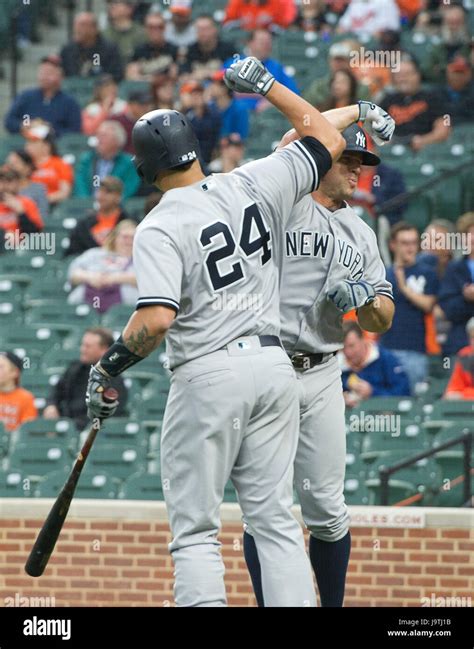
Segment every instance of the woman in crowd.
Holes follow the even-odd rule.
[[[132,260],[133,241],[136,228],[136,223],[128,219],[119,222],[106,239],[103,246],[89,249],[74,260],[69,267],[68,279],[73,288],[68,298],[69,304],[88,304],[97,309],[100,313],[104,313],[112,306],[116,304],[135,304],[138,297],[135,274],[133,269]]]
[[[26,140],[25,150],[31,157],[36,168],[32,176],[32,181],[42,183],[45,187],[49,204],[57,204],[69,198],[71,194],[73,183],[73,168],[59,156],[52,127],[48,124],[36,119],[23,133]]]
[[[32,182],[32,177],[35,170],[35,165],[31,156],[25,150],[15,150],[10,153],[6,160],[7,165],[19,174],[20,178],[19,185],[20,189],[19,194],[32,199],[37,205],[44,222],[49,214],[49,206],[45,187],[41,182]]]
[[[82,114],[82,129],[84,134],[89,135],[94,135],[101,124],[111,116],[123,114],[127,108],[127,102],[118,97],[118,86],[112,75],[105,75],[97,81],[94,88],[93,101],[87,105]]]
[[[330,80],[330,95],[320,110],[323,111],[350,105],[356,103],[357,99],[357,80],[353,73],[350,70],[342,69],[333,73]]]

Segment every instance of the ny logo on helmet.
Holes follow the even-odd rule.
[[[179,162],[188,162],[197,159],[197,155],[195,151],[192,151],[179,157]]]
[[[357,146],[361,146],[362,148],[366,148],[366,140],[365,135],[361,132],[357,132],[356,135],[356,144]]]

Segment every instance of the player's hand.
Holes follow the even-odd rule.
[[[371,102],[365,101],[359,101],[359,121],[363,122],[365,127],[378,146],[382,146],[391,140],[395,129],[395,123],[393,119],[387,112],[377,105]]]
[[[327,293],[327,299],[331,300],[334,304],[341,312],[346,313],[354,309],[356,309],[371,303],[375,298],[375,290],[370,284],[362,280],[356,281],[346,280],[342,280],[330,287]]]
[[[103,394],[110,385],[111,377],[101,369],[98,369],[98,365],[92,366],[90,371],[88,383],[86,391],[86,401],[88,416],[92,419],[104,419],[113,415],[118,407],[118,401],[108,403],[103,400]]]
[[[264,96],[269,92],[275,81],[274,76],[270,74],[263,64],[259,60],[254,57],[248,57],[232,64],[225,72],[224,80],[227,87],[236,92],[260,94]]]

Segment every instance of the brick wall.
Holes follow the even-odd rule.
[[[20,500],[0,503],[0,607],[11,601],[4,598],[27,597],[54,597],[56,606],[115,606],[173,606],[173,582],[172,563],[167,548],[170,537],[163,503],[102,503],[85,501],[74,504],[50,563],[44,575],[38,579],[28,578],[23,569],[25,560],[52,501],[25,502]],[[422,597],[474,597],[474,539],[473,512],[466,510],[443,510],[435,510],[431,517],[426,516],[426,527],[415,529],[380,527],[353,527],[352,532],[353,546],[346,593],[346,606],[420,606]],[[222,550],[226,569],[227,592],[230,605],[251,606],[255,604],[241,551],[241,527],[237,505],[228,505],[223,510]]]

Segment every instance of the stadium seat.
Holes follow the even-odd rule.
[[[58,380],[65,370],[73,361],[77,361],[79,358],[79,350],[75,348],[66,349],[62,348],[60,349],[53,349],[48,351],[43,358],[42,367],[42,371],[47,375],[54,378],[53,384]]]
[[[99,325],[100,321],[100,316],[97,310],[86,304],[74,305],[68,304],[61,300],[52,300],[47,304],[43,303],[39,305],[30,307],[25,316],[25,322],[28,324],[33,324],[37,326],[45,326],[59,332],[67,332],[73,331],[78,327],[85,328]]]
[[[117,492],[117,481],[110,475],[103,471],[93,471],[86,465],[81,475],[75,491],[74,498],[88,498],[111,499],[116,498]],[[69,469],[53,471],[37,484],[33,494],[35,497],[54,498],[59,494],[69,475]]]
[[[403,219],[416,227],[420,233],[424,230],[431,220],[435,210],[435,202],[433,198],[426,194],[418,194],[420,195],[412,196],[407,202],[403,214]]]
[[[160,474],[154,473],[148,473],[144,471],[140,471],[128,477],[122,484],[119,490],[118,499],[143,500],[164,500],[163,491]]]
[[[102,326],[114,329],[118,329],[120,330],[124,328],[133,313],[133,306],[122,304],[117,304],[109,308],[102,316],[101,322]]]
[[[60,304],[64,305],[67,296],[64,288],[66,281],[63,275],[52,277],[46,277],[41,274],[33,279],[25,291],[24,296],[24,304],[26,308],[50,304],[54,301]]]
[[[24,474],[37,479],[45,476],[48,472],[65,467],[71,466],[73,457],[68,448],[69,441],[58,438],[54,440],[47,440],[31,442],[22,442],[16,445],[9,457],[9,466],[19,468]]]
[[[3,133],[0,139],[0,163],[3,164],[11,151],[18,149],[23,149],[25,142],[24,138],[19,134],[7,134]],[[3,4],[2,7],[2,12],[0,12],[0,17],[3,12]],[[1,18],[0,20],[0,33],[1,31]]]
[[[80,133],[71,133],[65,134],[58,140],[58,151],[60,156],[69,164],[73,165],[77,163],[82,154],[88,151],[90,147],[89,144],[89,137]]]
[[[38,440],[43,444],[46,439],[49,443],[53,443],[59,438],[73,442],[74,447],[77,434],[75,424],[73,420],[65,417],[58,419],[46,419],[38,418],[34,420],[23,423],[19,430],[19,442],[34,442]]]
[[[351,505],[369,505],[369,492],[362,477],[358,474],[350,471],[346,471],[344,486],[344,495],[346,504]]]
[[[425,418],[426,421],[444,421],[449,422],[458,420],[459,421],[469,420],[474,421],[474,401],[466,400],[453,401],[441,399],[433,402],[430,413]]]
[[[104,471],[121,480],[125,479],[131,474],[137,472],[145,463],[145,452],[143,448],[135,444],[126,445],[119,443],[101,443],[94,446],[88,458],[88,464],[93,471],[100,472]]]
[[[64,78],[62,88],[64,92],[73,96],[82,108],[91,102],[93,97],[93,92],[95,81],[94,77],[78,77],[72,76]]]
[[[135,80],[124,80],[120,82],[119,89],[119,97],[127,101],[130,93],[135,92],[149,92],[150,87],[149,83],[145,81]]]
[[[0,293],[0,318],[3,326],[11,328],[15,328],[22,325],[23,321],[23,312],[17,300],[13,301],[3,301]]]
[[[6,456],[9,450],[11,437],[11,433],[7,433],[5,430],[4,425],[0,420],[0,464],[2,459],[2,458]]]
[[[51,379],[52,378],[41,371],[29,370],[28,372],[24,372],[22,378],[22,387],[32,392],[35,398],[35,405],[40,410],[46,406],[46,401],[54,383]]]
[[[365,462],[370,463],[382,457],[386,457],[388,453],[395,451],[402,451],[407,453],[407,455],[414,455],[427,449],[429,445],[429,439],[420,423],[412,423],[400,421],[400,429],[380,430],[366,433],[363,437],[361,449],[360,458]]]
[[[423,492],[418,489],[414,483],[399,479],[395,475],[389,479],[389,488],[388,505],[392,506]],[[365,485],[369,492],[368,505],[377,506],[382,504],[381,490],[380,485],[380,480],[376,479],[369,479],[365,481]],[[417,500],[414,504],[419,504]]]
[[[32,494],[32,489],[28,477],[20,469],[10,468],[11,469],[4,470],[0,469],[0,498],[6,498],[10,497],[15,498],[19,498],[30,497]]]

